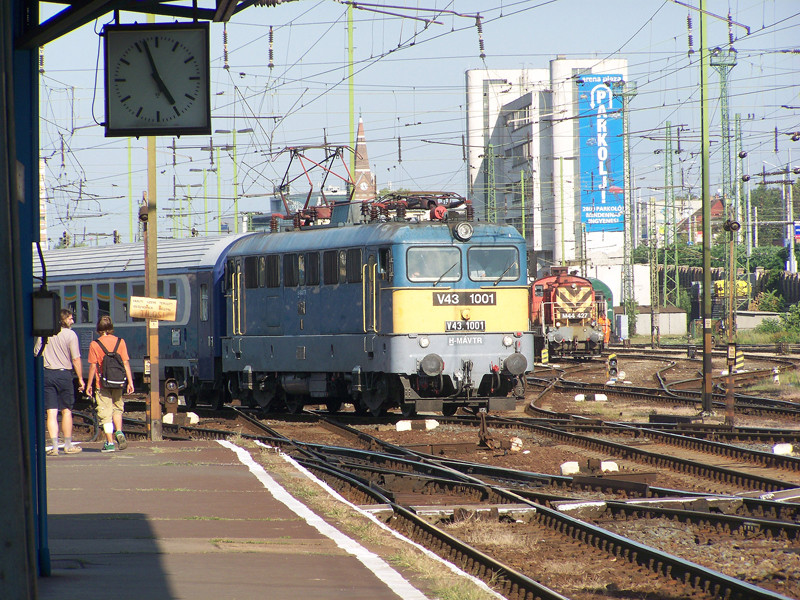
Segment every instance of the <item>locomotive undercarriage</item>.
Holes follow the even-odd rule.
[[[457,388],[448,375],[434,377],[366,372],[342,373],[269,374],[243,371],[236,382],[231,381],[229,397],[237,397],[251,407],[258,407],[270,412],[286,412],[297,414],[308,404],[324,404],[330,413],[338,412],[345,403],[352,404],[356,413],[381,416],[391,409],[399,408],[404,416],[412,416],[418,412],[439,412],[450,417],[461,407],[474,412],[482,409],[495,410],[513,410],[516,400],[524,396],[525,388],[524,377],[501,373],[485,375],[476,389]]]

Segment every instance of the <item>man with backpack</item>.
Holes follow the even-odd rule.
[[[124,411],[123,390],[128,394],[134,393],[133,380],[125,341],[113,335],[113,322],[109,316],[105,315],[98,320],[97,331],[99,338],[91,342],[88,355],[89,369],[86,390],[86,394],[91,396],[93,387],[96,389],[97,414],[106,437],[102,452],[113,452],[118,448],[123,451],[127,446],[127,441],[122,430],[122,415]]]

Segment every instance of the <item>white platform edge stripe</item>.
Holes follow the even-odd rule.
[[[411,600],[428,600],[427,596],[414,587],[386,562],[378,556],[332,526],[292,496],[270,476],[266,472],[263,467],[256,462],[247,450],[225,440],[218,440],[218,443],[236,453],[241,463],[247,467],[272,495],[275,499],[281,502],[310,525],[329,538],[339,547],[348,553],[354,556],[380,579],[388,585],[390,589],[404,599]],[[316,479],[311,474],[307,473],[312,479]],[[295,463],[295,467],[301,467]]]
[[[428,557],[442,564],[455,574],[466,578],[488,593],[501,600],[505,600],[505,597],[498,593],[487,585],[484,581],[464,571],[454,564],[443,559],[436,554],[388,526],[373,515],[347,500],[325,482],[319,479],[285,453],[279,451],[279,456],[322,488],[333,497],[373,522],[379,527],[397,538],[415,547]],[[274,448],[256,440],[255,443],[265,448],[274,449]]]

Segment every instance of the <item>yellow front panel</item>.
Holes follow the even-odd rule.
[[[411,333],[446,333],[445,326],[446,321],[485,321],[485,332],[503,332],[524,331],[528,329],[529,293],[528,288],[504,288],[461,290],[438,290],[429,289],[407,289],[393,290],[393,332],[402,334]],[[468,319],[463,318],[467,310]]]

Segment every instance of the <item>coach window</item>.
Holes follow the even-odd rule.
[[[244,262],[244,283],[246,289],[258,288],[258,257],[251,256],[249,257],[245,257]]]
[[[487,247],[473,246],[467,251],[468,270],[470,279],[474,281],[489,281],[493,282],[506,281],[516,281],[520,277],[519,256],[516,247]]]
[[[73,315],[77,315],[77,291],[76,286],[72,285],[67,285],[64,289],[64,293],[63,300],[66,307]]]
[[[128,312],[128,287],[126,283],[114,283],[113,309],[112,318],[115,322],[125,322],[129,321]]]
[[[460,250],[455,247],[418,246],[409,248],[406,255],[407,273],[408,279],[413,282],[430,282],[434,283],[458,281],[462,278],[461,255]]]
[[[333,285],[338,284],[339,280],[338,273],[339,275],[338,266],[338,256],[337,251],[332,250],[323,252],[323,276],[325,285]]]
[[[91,312],[93,296],[92,285],[82,285],[80,288],[80,308],[79,323],[91,323],[93,320]]]
[[[317,286],[320,282],[320,258],[318,252],[310,252],[305,255],[304,267],[305,269],[305,285],[310,286]]]
[[[96,289],[97,303],[97,317],[98,319],[103,316],[110,316],[111,303],[110,302],[110,287],[108,283],[98,284]]]
[[[266,282],[268,288],[273,288],[280,287],[280,255],[270,255],[266,257]]]
[[[144,297],[144,282],[137,282],[132,284],[131,289],[131,295],[134,297]],[[131,321],[142,321],[145,319],[133,317]]]
[[[208,284],[200,284],[200,320],[204,322],[209,320],[209,301]]]

